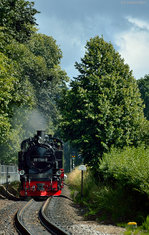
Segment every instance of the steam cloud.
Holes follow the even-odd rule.
[[[30,114],[28,120],[28,127],[34,131],[39,130],[45,130],[47,126],[46,120],[45,119],[41,113],[37,110],[33,110]]]

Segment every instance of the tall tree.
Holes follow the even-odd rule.
[[[11,162],[12,160],[11,156],[16,159],[16,152],[18,149],[20,142],[20,137],[23,131],[22,129],[23,123],[26,119],[26,112],[24,107],[32,108],[35,103],[35,100],[33,88],[26,75],[23,80],[22,78],[19,65],[14,61],[7,57],[2,53],[0,53],[0,150],[1,152],[0,161],[7,162]],[[24,111],[20,113],[21,109]]]
[[[65,87],[65,84],[68,79],[66,72],[61,69],[60,64],[60,60],[62,57],[62,53],[60,49],[57,45],[55,40],[52,37],[41,34],[35,33],[31,38],[28,43],[24,44],[19,43],[14,40],[9,44],[5,48],[5,52],[12,60],[16,62],[19,68],[21,74],[20,79],[21,77],[20,83],[20,89],[24,87],[21,84],[24,84],[26,78],[30,82],[30,86],[28,83],[28,89],[33,86],[35,92],[36,100],[36,107],[43,115],[47,124],[51,126],[50,131],[54,132],[55,126],[57,126],[57,117],[59,114],[57,107],[56,102],[57,97],[59,96],[61,91],[61,87]]]
[[[54,39],[48,36],[36,33],[36,25],[35,14],[39,12],[33,7],[35,3],[25,0],[0,0],[0,52],[2,56],[0,62],[0,92],[1,90],[0,99],[1,104],[0,121],[0,145],[1,157],[6,163],[16,159],[16,154],[20,140],[25,136],[25,127],[27,127],[27,121],[32,116],[30,112],[31,110],[35,109],[36,116],[40,117],[38,110],[42,113],[45,119],[43,122],[45,127],[45,121],[47,124],[47,129],[53,133],[57,124],[57,117],[59,114],[56,104],[56,100],[59,96],[61,91],[61,87],[66,87],[65,83],[68,79],[67,74],[60,68],[60,61],[62,57],[62,52]],[[34,132],[35,127],[31,128]]]
[[[0,142],[2,143],[5,139],[10,129],[10,119],[9,121],[10,104],[13,100],[14,101],[13,93],[15,89],[14,87],[17,80],[15,76],[15,71],[13,67],[11,62],[4,54],[0,53],[0,108],[1,106],[0,113]]]
[[[50,126],[54,126],[49,130],[53,132],[54,132],[56,125],[57,127],[57,122],[59,114],[57,107],[56,100],[60,95],[62,89],[60,89],[66,87],[66,83],[69,79],[65,71],[62,70],[60,66],[60,62],[62,57],[62,52],[58,45],[57,46],[56,41],[53,37],[42,34],[34,34],[31,39],[28,43],[27,46],[36,58],[40,58],[40,62],[39,65],[41,65],[41,61],[42,59],[43,63],[42,69],[39,69],[40,73],[41,72],[40,76],[34,75],[30,76],[31,81],[34,86],[36,90],[36,93],[38,108],[44,115],[47,121],[49,122]],[[42,72],[43,67],[44,68],[44,72]]]
[[[137,81],[138,86],[141,94],[141,97],[145,105],[144,112],[144,114],[148,121],[149,119],[149,75],[145,75],[144,78],[142,78],[138,80]]]
[[[23,0],[1,0],[0,3],[0,24],[1,30],[12,38],[14,38],[18,41],[20,42],[24,42],[28,40],[33,32],[35,31],[34,27],[36,24],[35,14],[39,12],[34,8],[33,9],[34,4],[35,3]]]
[[[23,73],[23,69],[19,61],[17,53],[21,55],[22,50],[21,46],[24,48],[22,43],[28,41],[31,36],[31,34],[35,32],[36,21],[34,16],[37,12],[37,10],[33,8],[34,4],[35,3],[24,0],[1,0],[0,3],[0,151],[1,153],[0,160],[6,163],[11,162],[17,159],[17,153],[20,142],[22,137],[24,133],[23,127],[23,123],[27,118],[27,110],[32,109],[35,104],[35,98],[33,86],[31,83],[27,74]],[[16,47],[16,54],[12,55],[14,51],[12,50],[13,46]]]
[[[128,65],[124,63],[124,61],[121,57],[118,52],[116,52],[111,43],[104,42],[104,38],[97,37],[91,38],[86,45],[86,52],[80,63],[75,64],[76,69],[79,71],[80,75],[71,82],[69,91],[65,91],[59,103],[62,116],[61,127],[65,140],[70,140],[78,145],[81,151],[86,163],[96,167],[99,157],[101,157],[104,152],[109,150],[112,145],[122,148],[124,146],[133,144],[137,145],[141,139],[141,132],[143,124],[145,121],[143,113],[143,107],[138,88],[135,80],[133,77]]]

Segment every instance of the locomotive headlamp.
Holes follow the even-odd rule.
[[[25,173],[24,169],[23,171],[22,169],[19,173],[21,174],[19,175],[24,175]]]
[[[61,175],[61,171],[59,169],[56,173],[56,175]]]

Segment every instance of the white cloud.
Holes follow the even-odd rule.
[[[149,33],[148,31],[149,27],[149,23],[136,18],[128,17],[126,18],[130,24],[131,22],[131,26],[128,31],[122,32],[117,34],[115,39],[116,43],[119,48],[119,52],[125,60],[125,61],[130,67],[133,71],[134,76],[138,79],[141,77],[144,77],[145,74],[149,74]]]
[[[145,31],[145,29],[149,30],[149,23],[139,19],[128,16],[128,17],[125,18],[129,21],[127,22],[129,22],[134,26],[140,28],[140,29],[144,29]]]

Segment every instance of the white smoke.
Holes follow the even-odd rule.
[[[35,132],[38,130],[45,130],[47,127],[47,123],[44,117],[41,112],[38,111],[38,110],[34,110],[30,112],[28,117],[28,121],[26,126],[27,126],[29,130],[33,130]]]

